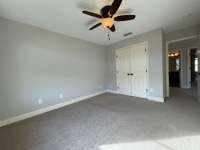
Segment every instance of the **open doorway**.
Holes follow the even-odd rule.
[[[198,77],[199,68],[198,67],[199,63],[199,59],[197,55],[198,53],[197,49],[198,49],[197,43],[198,39],[195,35],[194,37],[190,37],[182,39],[172,40],[174,41],[168,41],[166,46],[167,50],[167,68],[168,72],[166,82],[167,80],[167,95],[170,96],[174,95],[173,91],[176,88],[181,91],[186,92],[186,94],[192,96],[193,96],[195,100],[197,97],[198,90],[197,90],[199,86]]]
[[[169,64],[169,83],[170,87],[181,87],[181,73],[180,75],[181,71],[180,73],[181,67],[181,54],[180,50],[171,50],[171,52],[170,50],[168,54]]]

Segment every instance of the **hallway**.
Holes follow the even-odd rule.
[[[191,97],[188,99],[193,99],[197,100],[198,99],[197,96],[198,95],[197,92],[197,86],[194,86],[189,89],[177,88],[172,87],[174,88],[171,87],[170,89],[171,95],[172,97],[176,96],[177,98],[182,94],[184,94]]]

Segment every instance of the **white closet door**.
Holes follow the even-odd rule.
[[[131,76],[128,75],[129,72],[130,74],[130,68],[131,70],[130,65],[130,48],[124,48],[122,49],[116,50],[116,66],[117,76],[116,74],[117,78],[117,90],[120,94],[131,95]]]
[[[146,97],[147,89],[147,57],[146,53],[147,47],[147,43],[141,43],[133,46],[131,52],[131,69],[133,74],[132,79],[132,95],[137,97],[141,97],[145,98]]]

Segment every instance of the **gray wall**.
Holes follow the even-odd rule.
[[[163,62],[164,64],[163,56],[165,56],[165,51],[163,42],[164,36],[163,38],[163,33],[161,29],[154,31],[130,38],[116,44],[112,45],[108,48],[108,64],[109,62],[108,69],[108,89],[112,90],[116,90],[116,75],[115,56],[115,50],[119,48],[125,47],[129,45],[135,44],[141,42],[148,41],[149,47],[149,89],[151,89],[149,95],[155,97],[161,97],[161,98],[165,96],[164,89],[164,81],[165,83],[164,74],[164,67]]]
[[[170,41],[175,40],[186,37],[192,36],[198,34],[196,33],[200,33],[200,25],[196,25],[196,26],[189,27],[184,29],[179,30],[165,34],[166,41]]]
[[[58,34],[20,23],[3,19],[0,19],[0,120],[39,109],[81,96],[89,95],[89,94],[104,90],[106,89],[105,82],[107,57],[106,56],[106,49],[103,47],[66,36]],[[38,105],[38,99],[41,98],[45,101],[42,105]],[[58,97],[61,92],[64,96],[64,99],[59,99]]]

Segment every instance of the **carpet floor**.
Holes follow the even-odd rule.
[[[195,98],[184,91],[179,89],[172,89],[172,97],[167,100],[165,104],[147,101],[143,99],[121,95],[109,94],[104,94],[54,111],[29,119],[4,127],[0,128],[0,150],[200,150],[200,106]]]

